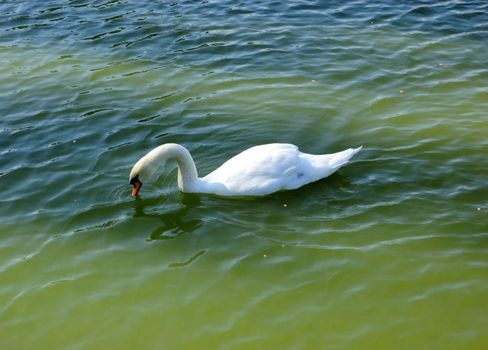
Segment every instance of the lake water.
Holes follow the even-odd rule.
[[[486,349],[488,342],[488,4],[484,1],[218,1],[6,1],[0,3],[0,329],[0,349]],[[128,174],[134,162],[153,147],[168,142],[183,143],[191,152],[202,176],[247,147],[270,142],[292,142],[308,153],[329,153],[363,145],[363,150],[349,165],[327,179],[296,190],[259,198],[237,199],[179,193],[176,184],[176,169],[168,166],[154,184],[145,184],[138,199],[131,198]]]

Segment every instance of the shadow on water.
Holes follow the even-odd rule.
[[[180,200],[176,208],[172,204],[172,208],[162,213],[159,211],[154,213],[150,213],[152,205],[151,201],[136,199],[134,206],[134,218],[155,218],[161,220],[162,225],[153,230],[149,236],[148,241],[157,240],[167,240],[174,239],[186,233],[192,233],[202,226],[202,221],[195,218],[194,212],[196,207],[201,203],[197,195],[180,194]]]
[[[76,233],[102,231],[116,232],[117,236],[139,232],[145,236],[147,241],[164,240],[173,240],[187,233],[222,231],[239,234],[243,232],[260,232],[274,227],[280,231],[288,230],[290,216],[294,218],[294,222],[318,215],[335,215],[340,212],[349,210],[356,193],[356,186],[347,176],[337,173],[326,179],[308,185],[296,190],[279,192],[263,197],[223,197],[207,194],[193,194],[177,192],[161,193],[153,197],[142,196],[135,199],[129,197],[126,185],[120,186],[111,192],[109,203],[101,203],[79,211],[63,224],[63,232]]]
[[[184,267],[190,264],[196,260],[197,258],[206,253],[206,250],[204,249],[199,251],[190,257],[186,260],[181,262],[177,262],[171,263],[167,266],[170,268],[179,268]]]

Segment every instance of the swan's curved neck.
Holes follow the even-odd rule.
[[[184,192],[191,192],[193,188],[198,182],[198,175],[196,167],[190,152],[183,146],[176,144],[166,144],[155,148],[155,156],[157,157],[159,162],[163,162],[167,160],[176,160],[178,167],[178,187]]]

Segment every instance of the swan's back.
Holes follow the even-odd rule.
[[[362,148],[350,149],[333,154],[325,155],[313,155],[300,152],[295,145],[287,144],[267,144],[250,148],[230,159],[217,169],[200,180],[206,192],[210,192],[221,195],[263,195],[282,190],[295,189],[309,183],[330,175],[349,161],[349,159]]]

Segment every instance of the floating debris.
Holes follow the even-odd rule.
[[[399,90],[400,94],[404,94],[405,92],[405,90],[403,89],[401,89]]]

